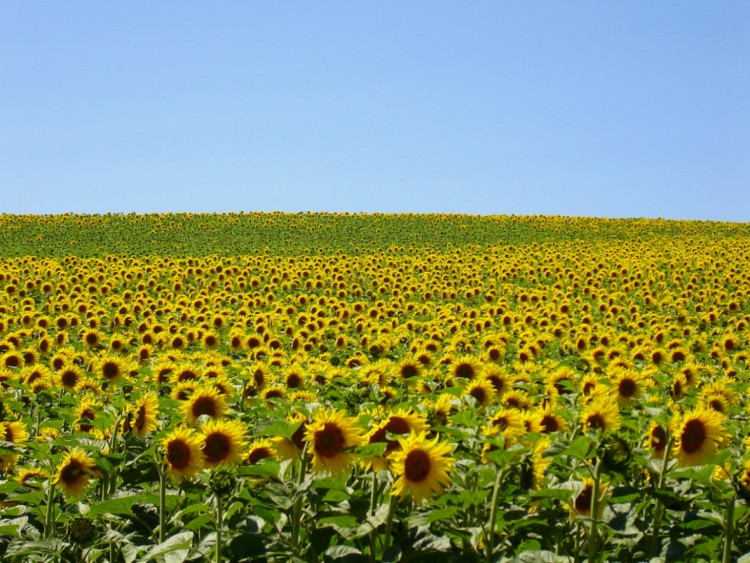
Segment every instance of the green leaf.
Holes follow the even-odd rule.
[[[143,561],[152,561],[169,554],[173,554],[178,557],[170,557],[170,561],[182,561],[189,553],[194,534],[191,531],[179,533],[169,538],[164,542],[153,547],[144,555]],[[183,559],[178,559],[181,555]]]
[[[572,441],[561,453],[561,455],[565,455],[584,461],[589,459],[594,444],[594,440],[588,436],[581,435]]]
[[[368,561],[368,559],[362,555],[361,551],[351,546],[339,545],[328,548],[325,553],[326,557],[335,561],[338,560],[344,560],[348,562]]]
[[[99,502],[91,506],[89,513],[90,515],[105,514],[130,514],[133,504],[139,500],[137,494],[129,497],[114,499],[110,499]]]
[[[3,519],[0,523],[0,536],[17,536],[20,534],[20,530],[28,523],[28,517],[23,516],[12,519]]]

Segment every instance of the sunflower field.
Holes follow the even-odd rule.
[[[14,562],[267,561],[271,562],[480,561],[750,561],[750,424],[747,397],[750,372],[750,224],[649,219],[436,215],[235,213],[212,214],[0,216],[0,560]]]

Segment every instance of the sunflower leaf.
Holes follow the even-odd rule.
[[[165,541],[152,547],[144,556],[143,561],[150,561],[165,557],[169,554],[173,554],[179,557],[181,555],[187,556],[191,546],[194,535],[192,531],[178,533]],[[170,557],[171,561],[180,560],[176,558]]]

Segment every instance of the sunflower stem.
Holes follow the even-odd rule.
[[[297,496],[292,507],[292,546],[295,554],[298,554],[302,513],[303,496],[300,492],[306,474],[307,464],[307,460],[306,456],[307,450],[307,443],[300,455],[300,460],[299,473],[297,477],[297,489],[295,492]]]
[[[216,546],[215,559],[216,563],[221,563],[222,559],[222,539],[223,517],[223,503],[221,494],[217,494],[216,497],[217,506],[216,511]]]
[[[378,496],[378,487],[375,468],[372,468],[372,482],[370,500],[370,506],[368,514],[371,518],[375,513],[375,508]],[[369,534],[370,554],[370,560],[374,562],[376,559],[376,530],[374,527]]]
[[[490,511],[486,543],[486,557],[488,562],[491,561],[495,546],[495,530],[497,511],[498,498],[501,484],[504,476],[504,471],[502,470],[497,472],[490,503]]]
[[[163,464],[158,464],[160,481],[159,484],[159,542],[160,544],[164,542],[166,538],[166,471]]]
[[[107,476],[102,481],[102,500],[106,500],[106,498],[115,492],[116,476],[115,470],[113,468],[112,474]],[[110,438],[109,443],[109,452],[110,454],[114,452],[118,433],[118,430],[122,416],[122,414],[116,418]]]
[[[44,527],[45,533],[45,538],[48,538],[52,535],[54,523],[54,495],[55,487],[51,479],[49,481],[47,495],[47,502]]]
[[[651,556],[656,556],[659,546],[659,535],[664,509],[664,505],[660,497],[657,496],[654,513],[652,534],[650,540],[650,547],[649,551]],[[668,436],[666,445],[664,451],[661,468],[657,482],[656,489],[657,494],[663,490],[667,472],[673,439],[671,432]]]
[[[733,493],[729,500],[727,507],[725,519],[724,541],[723,548],[722,563],[730,563],[732,550],[734,530],[734,515],[736,499],[736,493]]]
[[[391,494],[388,509],[385,531],[385,536],[383,542],[383,551],[382,555],[384,556],[387,551],[390,547],[392,536],[393,525],[393,521],[395,510],[396,505],[398,500],[398,496]]]
[[[591,518],[588,542],[588,559],[590,563],[598,560],[599,551],[598,522],[599,501],[601,474],[602,474],[603,464],[600,458],[595,467],[593,481],[591,508]]]

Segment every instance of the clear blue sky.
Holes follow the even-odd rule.
[[[750,221],[750,2],[637,1],[543,2],[460,1],[142,2],[2,2],[0,14],[0,213],[223,211],[354,211],[581,215],[605,217],[653,217]]]

